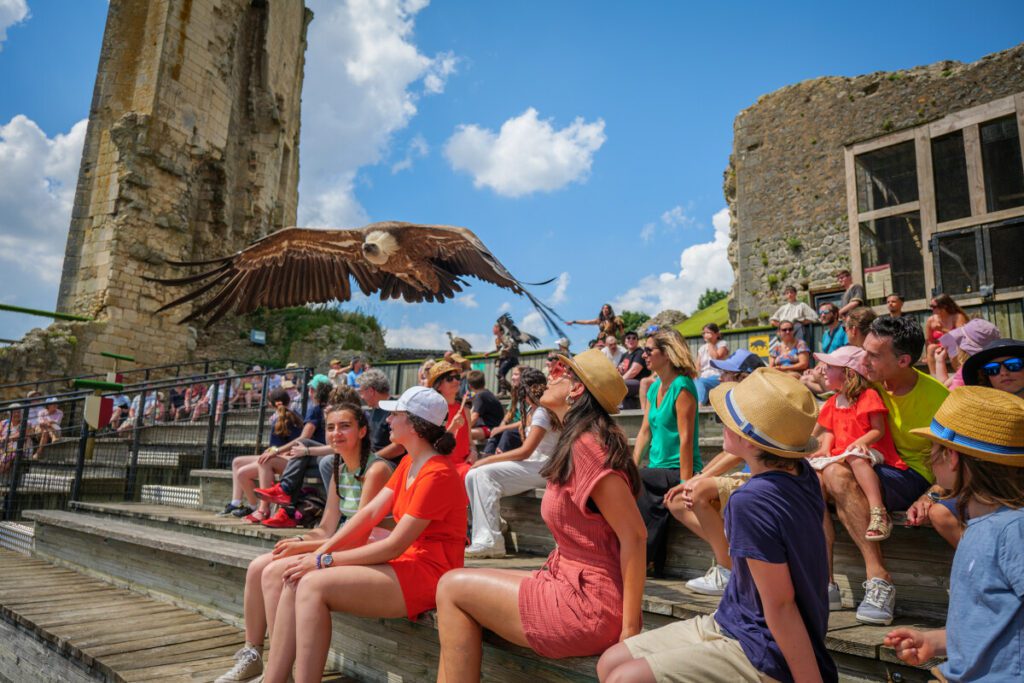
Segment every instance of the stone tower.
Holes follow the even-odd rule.
[[[153,312],[176,293],[142,280],[143,276],[172,274],[164,260],[200,260],[232,252],[296,220],[300,108],[307,26],[313,15],[300,0],[111,0],[101,51],[58,298],[58,311],[93,316],[98,322],[78,326],[74,371],[102,371],[110,365],[97,354],[108,351],[133,355],[143,366],[183,359],[195,345],[195,331],[176,323],[189,308],[158,315]]]

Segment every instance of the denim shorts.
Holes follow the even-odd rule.
[[[930,488],[930,483],[921,475],[912,469],[901,470],[888,465],[883,464],[873,467],[879,478],[886,509],[891,512],[902,512],[906,510],[922,495]]]

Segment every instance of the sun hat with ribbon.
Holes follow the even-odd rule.
[[[953,389],[938,409],[929,427],[909,430],[914,434],[969,456],[996,463],[1016,467],[1024,467],[1024,400],[1010,393],[987,387],[977,386],[964,386]]]
[[[435,363],[430,369],[428,375],[428,385],[433,388],[438,379],[445,375],[450,373],[461,374],[461,368],[446,360],[442,360]]]
[[[974,355],[981,351],[992,342],[1001,338],[1001,334],[998,328],[990,322],[980,318],[976,318],[969,321],[962,326],[942,335],[938,341],[943,346],[950,358],[954,358],[958,355],[959,351],[963,351],[970,355]]]
[[[626,384],[608,357],[599,349],[594,348],[578,354],[571,358],[561,354],[557,356],[559,361],[571,369],[574,374],[579,378],[590,393],[609,414],[613,415],[619,413],[619,407],[627,392]]]
[[[710,392],[710,401],[724,426],[765,451],[785,458],[803,458],[816,450],[818,445],[812,434],[817,419],[818,409],[813,394],[795,377],[771,368],[758,368],[741,382],[722,383]]]
[[[860,375],[865,376],[866,372],[864,366],[865,353],[862,348],[850,345],[839,348],[829,354],[817,352],[813,354],[815,359],[819,362],[838,367],[846,367],[852,369]]]
[[[444,425],[448,415],[448,403],[437,391],[421,386],[413,386],[405,391],[397,400],[379,401],[379,408],[388,412],[407,412],[438,426]]]

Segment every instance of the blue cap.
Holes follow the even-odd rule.
[[[711,360],[710,365],[719,370],[728,372],[745,373],[749,373],[760,367],[764,367],[764,362],[755,354],[745,349],[739,349],[731,354],[726,360]]]

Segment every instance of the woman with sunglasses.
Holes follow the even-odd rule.
[[[810,350],[806,343],[795,336],[795,325],[791,322],[782,322],[778,328],[778,344],[769,351],[769,367],[785,372],[799,378],[803,372],[809,368],[810,356]]]
[[[441,655],[437,681],[454,682],[480,681],[482,656],[481,629],[485,628],[515,644],[531,648],[546,658],[597,655],[613,644],[640,631],[645,565],[645,529],[634,499],[640,483],[623,433],[612,418],[627,390],[617,371],[600,350],[588,350],[571,359],[560,357],[562,366],[551,378],[539,403],[562,421],[563,429],[555,450],[541,473],[548,481],[541,512],[557,544],[542,569],[533,573],[503,569],[466,569],[451,571],[442,578],[437,594]]]
[[[431,369],[428,377],[429,386],[444,397],[448,405],[448,419],[446,429],[455,437],[455,446],[449,457],[462,477],[464,478],[475,458],[471,452],[469,409],[466,404],[468,393],[461,402],[457,399],[461,383],[461,369],[449,361],[443,360],[436,363]]]
[[[929,304],[932,314],[926,321],[925,326],[926,347],[925,351],[926,361],[931,375],[935,377],[938,361],[934,355],[942,346],[939,341],[942,336],[966,324],[969,320],[967,315],[951,296],[947,294],[940,294],[932,299]]]

